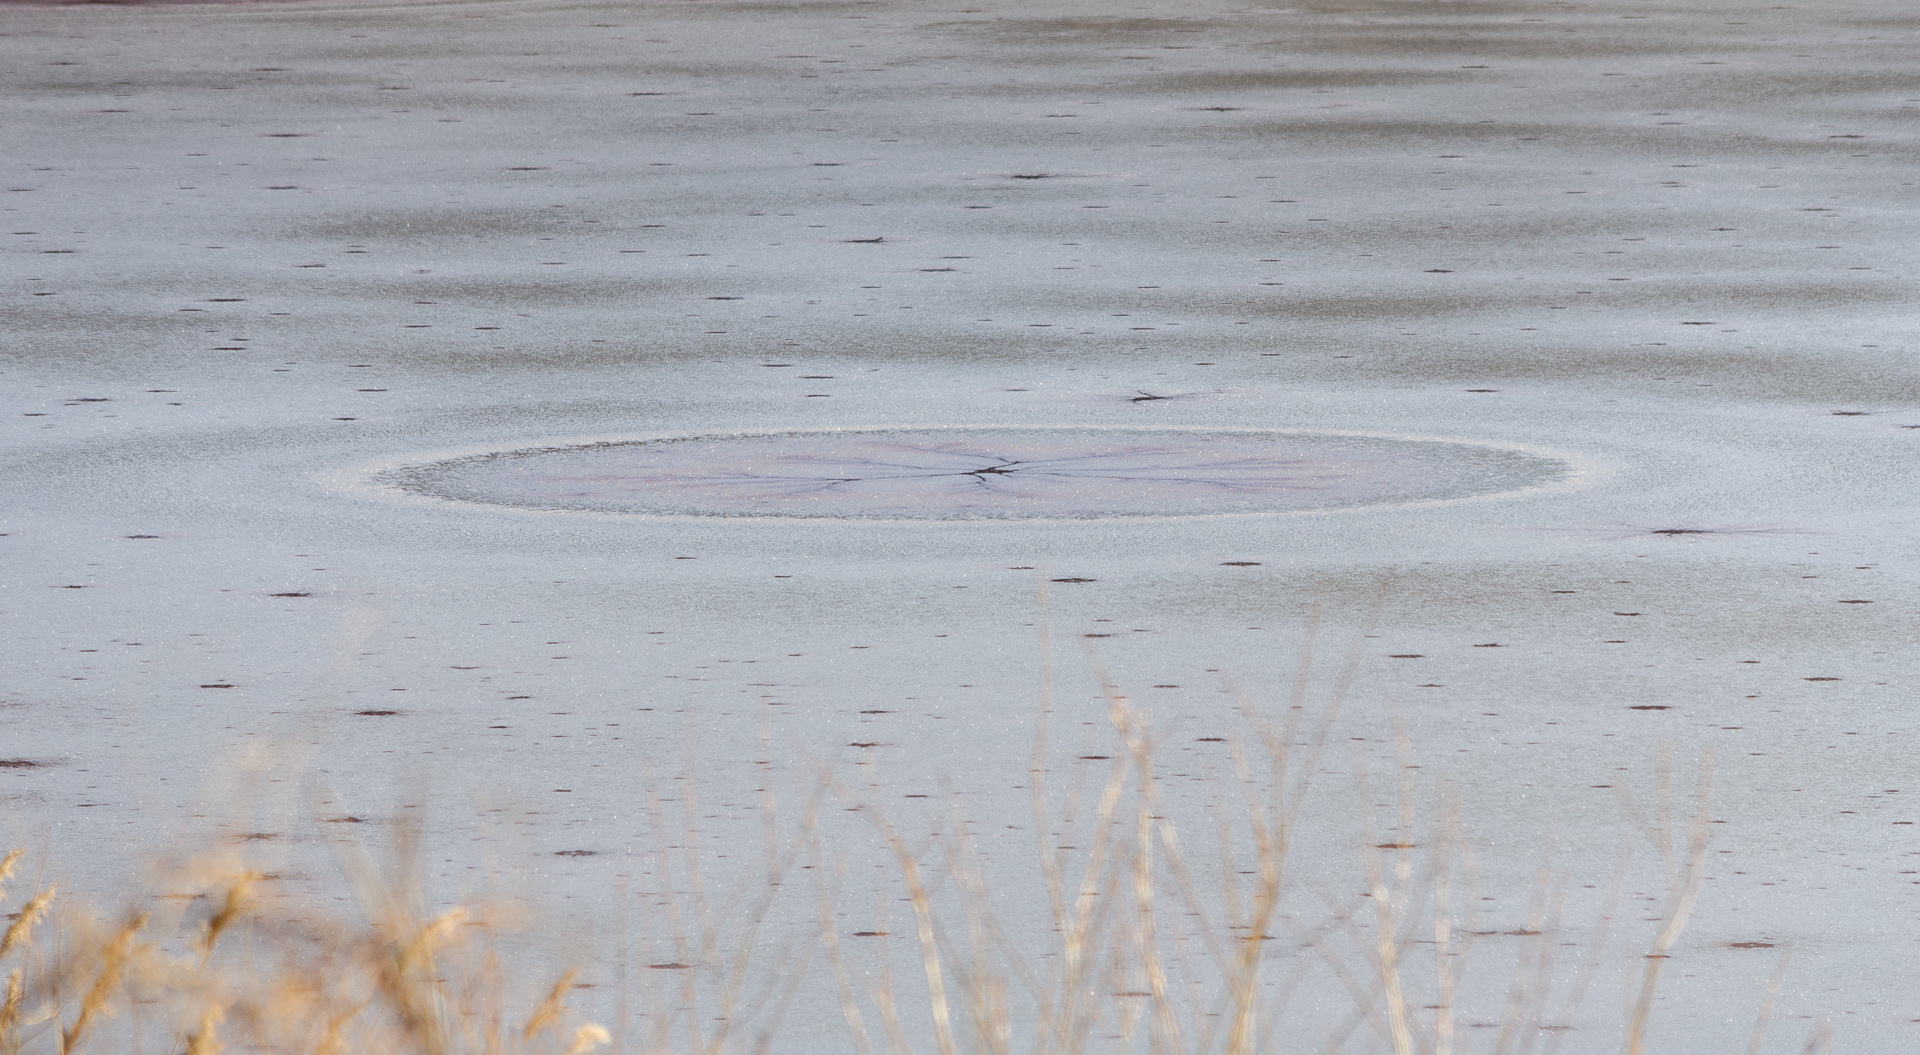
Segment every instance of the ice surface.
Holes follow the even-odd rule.
[[[731,860],[758,845],[756,761],[801,771],[872,755],[910,825],[944,818],[956,788],[992,863],[1029,855],[1028,752],[1040,667],[1036,587],[1047,587],[1061,673],[1053,761],[1067,775],[1112,752],[1084,643],[1152,714],[1166,741],[1169,804],[1202,842],[1240,724],[1223,678],[1282,708],[1316,599],[1325,611],[1310,695],[1328,701],[1350,646],[1360,657],[1312,817],[1328,826],[1297,849],[1302,928],[1358,886],[1352,771],[1397,772],[1457,783],[1478,854],[1489,958],[1508,955],[1546,851],[1580,929],[1593,921],[1627,847],[1626,905],[1658,904],[1660,871],[1617,795],[1649,807],[1658,754],[1718,749],[1715,859],[1655,1020],[1675,1050],[1739,1050],[1779,951],[1796,953],[1778,1013],[1782,1051],[1830,1015],[1840,1051],[1912,1048],[1920,843],[1912,751],[1920,376],[1914,368],[1916,17],[1909,4],[1392,3],[1250,7],[1175,2],[1135,11],[1071,3],[506,3],[0,7],[0,620],[0,761],[9,834],[106,887],[116,866],[73,848],[166,849],[253,772],[284,809],[390,820],[423,798],[444,891],[502,883],[562,892],[583,956],[620,961],[597,905],[656,876],[646,774],[698,773],[706,837]],[[1511,451],[1569,466],[1560,480],[1461,499],[1227,516],[1003,520],[673,516],[453,502],[379,485],[383,473],[597,437],[988,428],[1376,435],[1428,450]],[[1565,1051],[1599,1050],[1648,923],[1631,912]],[[272,823],[289,876],[327,868],[313,824]],[[838,1038],[829,996],[793,1035]],[[1295,1007],[1339,1019],[1352,1004],[1339,992]],[[1422,769],[1396,770],[1396,716]]]
[[[524,507],[665,514],[943,520],[1187,516],[1303,510],[1400,501],[1440,501],[1553,482],[1564,474],[1562,464],[1513,451],[1363,437],[1125,429],[976,429],[843,431],[679,437],[494,453],[387,473],[387,482],[416,493]]]

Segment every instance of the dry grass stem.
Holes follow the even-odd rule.
[[[1792,959],[1792,951],[1782,952],[1775,970],[1770,978],[1764,999],[1757,1015],[1754,1029],[1750,1037],[1747,1055],[1760,1055],[1773,1009]]]
[[[1626,976],[1633,999],[1603,1043],[1643,1055],[1662,973],[1694,911],[1706,874],[1713,758],[1702,753],[1690,817],[1675,808],[1671,757],[1657,759],[1646,810],[1622,787],[1621,807],[1655,848],[1665,894],[1657,920],[1615,919],[1629,875],[1654,870],[1621,850],[1607,898],[1585,930],[1589,902],[1543,847],[1529,897],[1487,905],[1459,786],[1423,776],[1405,726],[1393,720],[1389,747],[1345,712],[1359,679],[1371,615],[1337,670],[1313,670],[1325,615],[1317,602],[1307,614],[1287,699],[1268,707],[1230,680],[1221,686],[1246,734],[1214,749],[1167,742],[1180,728],[1131,697],[1085,638],[1086,690],[1077,698],[1058,689],[1045,575],[1037,587],[1040,682],[1027,778],[1033,833],[962,808],[967,793],[938,773],[945,801],[897,817],[872,744],[853,775],[822,764],[777,767],[771,712],[762,713],[752,783],[732,790],[638,766],[644,830],[615,894],[617,1016],[604,1025],[585,1020],[599,960],[556,957],[554,932],[517,930],[500,900],[431,897],[420,821],[383,823],[379,853],[337,825],[321,825],[353,907],[336,911],[231,837],[158,876],[155,890],[112,915],[67,905],[48,884],[18,907],[0,942],[0,1055],[151,1051],[182,1055],[584,1055],[610,1043],[638,1055],[761,1055],[819,1042],[786,1026],[795,1005],[844,1024],[841,1046],[859,1055],[1245,1055],[1316,1050],[1424,1055],[1553,1055],[1569,1036],[1584,1051],[1602,1038],[1581,1003],[1596,978]],[[1055,729],[1068,706],[1101,747],[1062,767]],[[1747,1055],[1759,1055],[1790,961],[1783,955],[1762,1000]],[[703,819],[732,801],[759,812],[734,839]],[[266,793],[258,764],[232,777],[236,797]],[[1647,952],[1643,958],[1604,955],[1614,930]],[[23,852],[0,856],[0,888],[14,880]],[[1832,1035],[1822,1023],[1807,1040],[1807,1055],[1826,1050]],[[1182,812],[1205,812],[1182,831]]]
[[[1660,927],[1645,958],[1641,984],[1628,1021],[1624,1049],[1626,1055],[1643,1055],[1646,1029],[1663,967],[1690,916],[1705,873],[1711,829],[1712,748],[1703,748],[1699,763],[1695,803],[1686,851],[1683,856],[1675,842],[1670,785],[1671,753],[1663,749],[1657,769],[1657,784],[1660,794],[1660,816],[1651,833],[1660,852],[1667,876],[1667,901]]]

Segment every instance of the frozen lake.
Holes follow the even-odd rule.
[[[1495,931],[1521,929],[1547,851],[1581,942],[1635,828],[1617,792],[1649,808],[1658,756],[1715,752],[1715,830],[1701,901],[1669,964],[1654,1031],[1688,1051],[1742,1046],[1779,953],[1794,953],[1768,1050],[1795,1051],[1823,1017],[1839,1051],[1899,1051],[1920,1042],[1909,970],[1920,958],[1920,781],[1915,780],[1920,374],[1914,366],[1919,15],[1888,0],[1833,7],[1613,0],[1235,6],[813,2],[331,4],[0,7],[0,412],[0,787],[7,833],[88,887],[208,823],[240,783],[274,810],[388,819],[423,801],[445,895],[491,880],[565,891],[553,908],[590,965],[626,955],[594,922],[609,897],[649,883],[646,772],[701,776],[714,845],[755,852],[757,760],[794,772],[871,757],[909,827],[958,789],[991,861],[1030,851],[1027,781],[1046,616],[1059,666],[1053,737],[1059,781],[1113,747],[1089,655],[1155,720],[1173,799],[1201,830],[1243,724],[1226,686],[1283,710],[1316,603],[1323,613],[1309,696],[1323,707],[1356,657],[1298,872],[1343,897],[1358,889],[1352,771],[1364,760],[1385,810],[1403,722],[1422,794],[1454,781]],[[1612,1050],[1621,990],[1664,891],[1645,840],[1625,873],[1619,941],[1563,1050]],[[832,1001],[796,1014],[791,1050],[836,1050]],[[263,848],[322,869],[312,821]]]

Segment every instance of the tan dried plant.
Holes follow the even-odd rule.
[[[516,973],[516,959],[547,936],[514,932],[508,913],[484,899],[438,904],[427,896],[418,821],[392,823],[385,856],[325,825],[357,914],[345,916],[288,892],[230,836],[181,866],[156,872],[156,890],[111,915],[56,902],[51,883],[20,904],[0,941],[0,1055],[148,1050],[176,1055],[585,1055],[609,1044],[643,1055],[762,1055],[781,1046],[783,1017],[815,969],[857,1055],[1086,1055],[1104,1051],[1186,1055],[1361,1049],[1404,1055],[1552,1055],[1602,964],[1613,910],[1603,907],[1576,967],[1561,967],[1567,880],[1544,854],[1515,944],[1501,944],[1511,977],[1470,972],[1482,891],[1457,791],[1442,780],[1423,793],[1408,733],[1392,728],[1395,780],[1375,804],[1365,754],[1353,756],[1358,852],[1349,872],[1294,875],[1295,846],[1330,818],[1315,782],[1361,666],[1364,628],[1318,707],[1309,698],[1322,608],[1309,611],[1290,692],[1272,714],[1232,682],[1222,683],[1246,730],[1213,788],[1208,829],[1181,829],[1163,766],[1165,733],[1109,672],[1090,638],[1082,641],[1114,751],[1056,786],[1049,727],[1057,702],[1045,583],[1040,584],[1041,684],[1028,779],[1035,852],[1013,904],[1040,909],[1047,933],[1009,933],[1007,881],[989,867],[982,833],[953,789],[925,833],[908,829],[881,804],[889,785],[871,751],[854,777],[819,764],[798,775],[799,798],[775,796],[770,727],[763,721],[758,775],[765,858],[731,889],[716,870],[698,780],[642,774],[654,889],[617,897],[619,1013],[610,1026],[581,1021],[568,1006],[587,968]],[[1657,762],[1651,815],[1622,791],[1622,806],[1657,849],[1667,892],[1619,1038],[1625,1055],[1644,1052],[1664,963],[1675,954],[1706,877],[1712,755],[1702,756],[1690,818],[1678,817],[1669,752]],[[842,832],[823,830],[822,803],[836,803],[866,831],[886,870],[870,888],[850,885]],[[633,962],[640,984],[627,984],[629,911],[637,909],[661,955]],[[1748,1051],[1759,1051],[1786,973],[1785,956],[1767,991]],[[846,902],[869,897],[873,923],[842,942]],[[1490,1033],[1465,1033],[1462,1000],[1495,1019]],[[811,870],[811,900],[789,908],[797,868]],[[17,849],[0,859],[0,898],[24,857]],[[1312,989],[1314,1015],[1289,1015],[1290,996]],[[1616,903],[1632,854],[1621,852],[1612,889]],[[1808,1050],[1823,1050],[1828,1034],[1818,1026]]]

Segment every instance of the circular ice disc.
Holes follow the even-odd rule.
[[[1566,467],[1558,461],[1518,451],[1458,443],[1299,433],[1167,430],[982,428],[780,432],[608,442],[493,453],[432,463],[387,473],[387,481],[419,494],[522,508],[682,515],[954,520],[1179,516],[1337,508],[1355,505],[1468,497],[1539,484],[1557,478]]]

